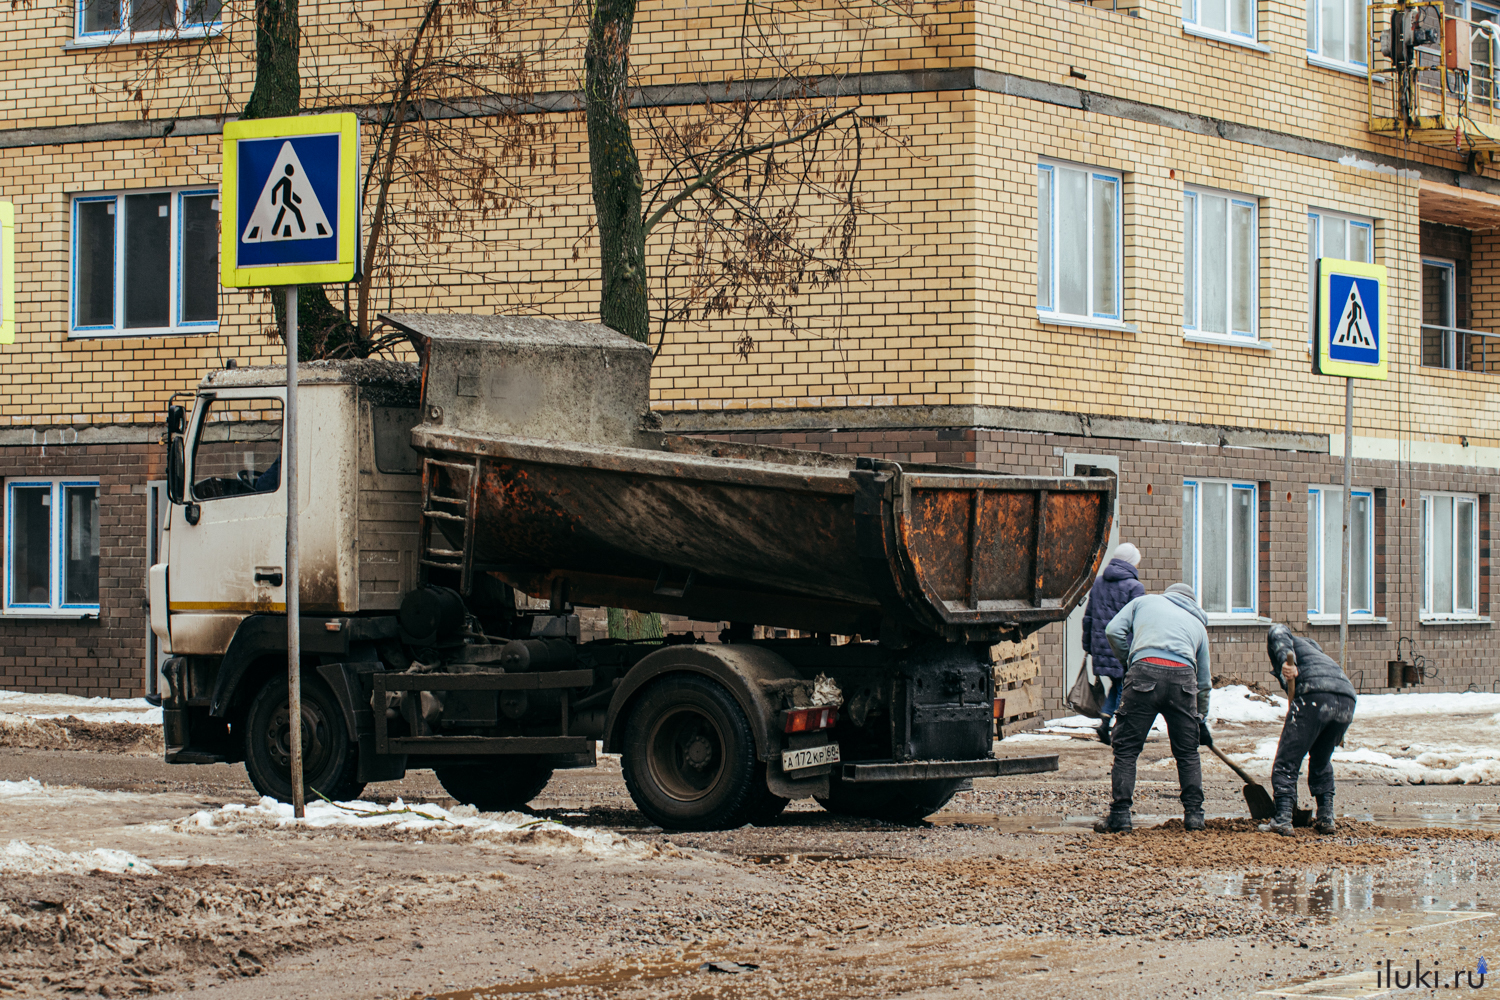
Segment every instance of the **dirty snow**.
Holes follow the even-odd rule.
[[[32,845],[20,840],[12,840],[0,853],[0,872],[15,875],[53,874],[57,873],[82,874],[98,871],[121,874],[155,875],[160,873],[147,862],[128,852],[110,849],[96,849],[87,853],[64,852],[46,845]],[[12,782],[0,782],[0,784],[20,784]]]
[[[1335,751],[1333,758],[1337,775],[1382,779],[1394,784],[1500,784],[1500,748],[1415,743],[1401,746],[1359,746]],[[1240,763],[1274,761],[1278,743],[1277,738],[1259,739],[1253,752],[1228,755]]]
[[[89,698],[61,695],[37,694],[0,690],[0,713],[29,717],[33,719],[56,719],[72,716],[86,722],[113,722],[158,725],[162,723],[162,711],[142,699]]]
[[[483,814],[468,804],[450,809],[430,803],[408,805],[399,798],[388,806],[361,800],[335,803],[324,801],[306,803],[304,819],[296,820],[292,805],[264,796],[254,805],[231,803],[216,809],[199,811],[172,824],[171,830],[188,833],[242,832],[253,829],[381,829],[401,833],[425,834],[436,839],[454,834],[468,835],[477,839],[533,847],[564,847],[598,855],[633,855],[650,852],[647,847],[608,831],[581,830],[521,813]]]

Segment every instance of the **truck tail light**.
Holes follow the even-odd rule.
[[[831,728],[837,723],[837,708],[832,706],[822,706],[820,707],[788,710],[784,715],[784,732],[789,734],[794,733],[812,732]]]
[[[998,698],[993,700],[993,718],[997,720],[1003,718],[1005,702],[1005,698]]]

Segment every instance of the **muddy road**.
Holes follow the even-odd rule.
[[[1100,997],[1382,996],[1374,969],[1441,974],[1439,995],[1456,996],[1451,976],[1500,959],[1500,814],[1493,784],[1397,785],[1379,773],[1340,774],[1341,833],[1285,839],[1253,832],[1232,774],[1204,755],[1210,830],[1188,835],[1178,821],[1174,770],[1165,740],[1152,739],[1143,753],[1135,835],[1098,837],[1087,826],[1105,805],[1110,751],[1092,740],[1062,738],[1002,744],[1001,753],[1059,752],[1062,768],[1054,774],[983,780],[920,829],[850,822],[798,803],[774,827],[670,836],[646,825],[629,800],[614,761],[592,771],[560,772],[531,811],[566,827],[458,810],[427,771],[367,790],[372,812],[429,803],[403,815],[295,828],[260,806],[239,766],[167,767],[132,740],[108,741],[96,734],[78,750],[0,747],[0,982],[1,996],[113,996],[204,989],[221,998],[351,997],[757,997],[793,998],[985,996]],[[1372,720],[1364,737],[1369,745],[1441,744],[1453,732],[1500,747],[1495,718]],[[1248,754],[1278,732],[1270,723],[1220,728],[1224,748]]]

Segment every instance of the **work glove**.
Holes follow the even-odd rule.
[[[1206,720],[1199,719],[1199,745],[1213,747],[1213,739]]]

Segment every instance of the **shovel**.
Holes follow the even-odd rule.
[[[1257,820],[1267,820],[1276,817],[1276,808],[1272,796],[1243,769],[1229,758],[1213,744],[1209,744],[1209,749],[1244,781],[1243,794],[1252,819]]]

